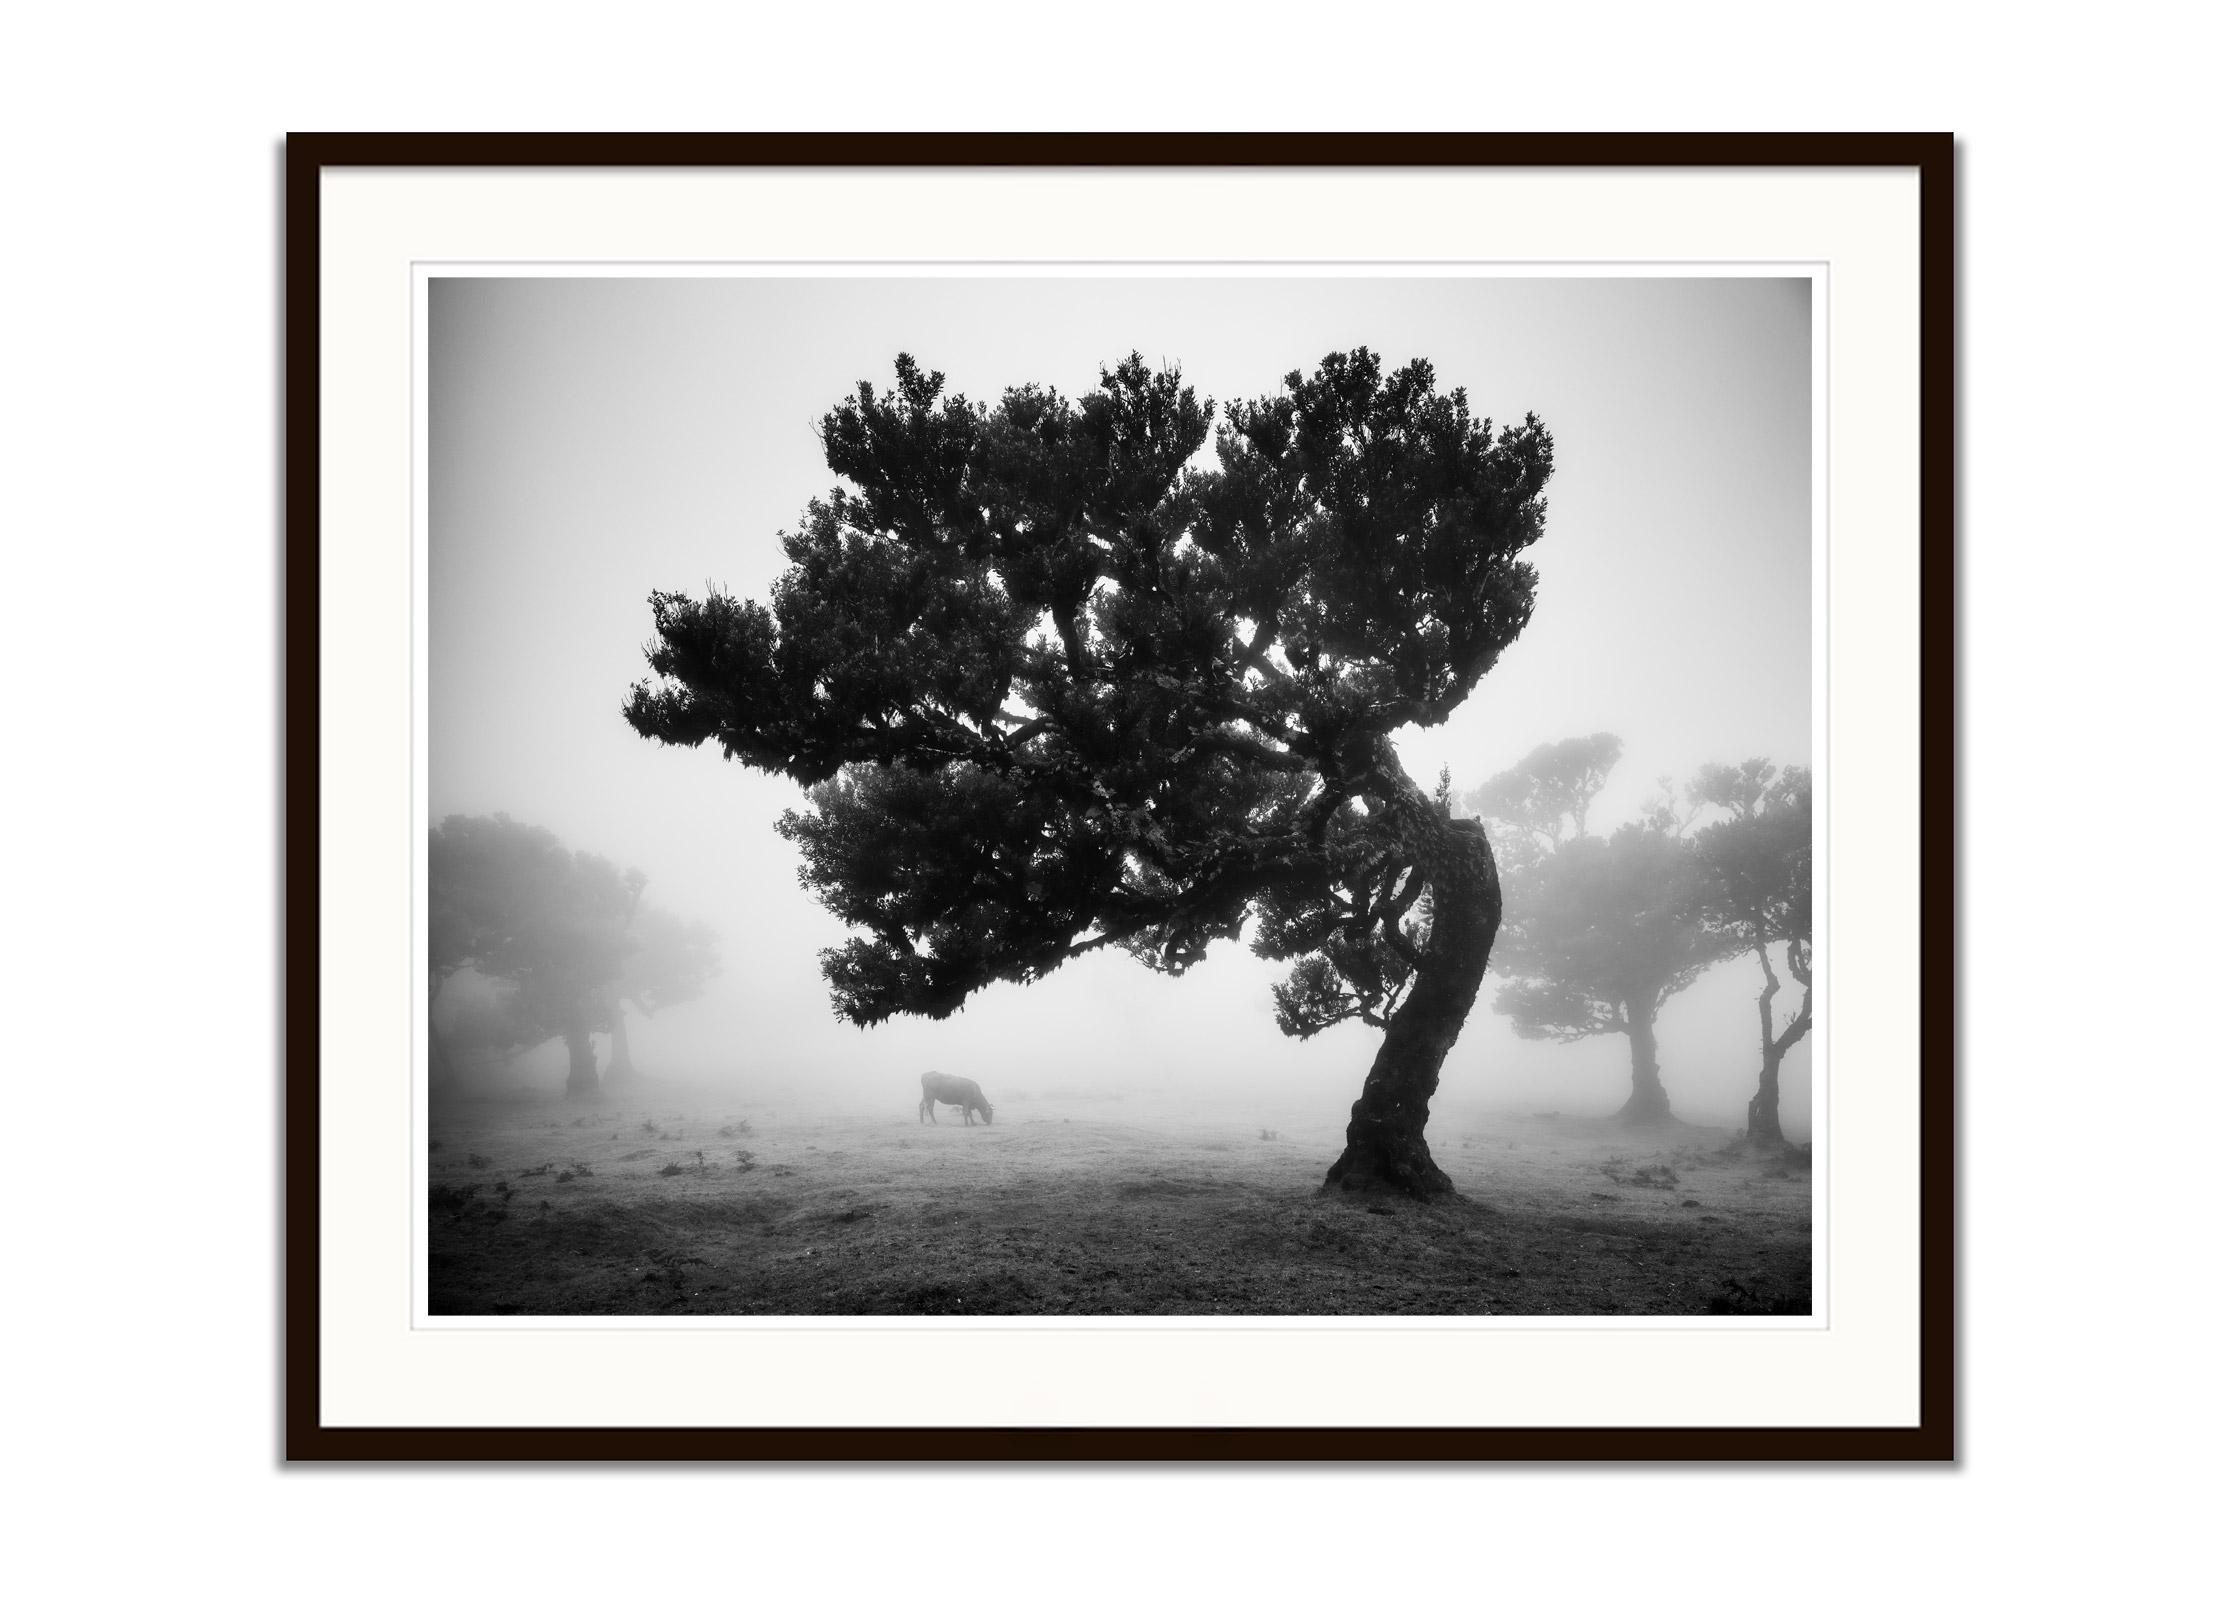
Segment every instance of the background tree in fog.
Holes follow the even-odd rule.
[[[625,708],[641,735],[723,754],[807,786],[812,806],[780,825],[802,851],[804,883],[860,933],[822,959],[839,1015],[862,1026],[903,1013],[941,1018],[990,982],[1027,982],[1106,945],[1177,975],[1257,916],[1256,953],[1296,964],[1276,993],[1279,1025],[1300,1037],[1354,1016],[1384,1032],[1328,1183],[1430,1196],[1452,1191],[1422,1137],[1439,1070],[1480,986],[1501,913],[1497,873],[1483,830],[1416,786],[1393,751],[1394,730],[1444,721],[1530,618],[1535,574],[1518,558],[1541,534],[1553,445],[1536,417],[1496,431],[1418,360],[1390,372],[1359,349],[1222,413],[1132,355],[1077,401],[1035,386],[972,405],[904,355],[888,393],[863,383],[820,427],[828,466],[842,482],[782,541],[792,564],[769,602],[656,592],[651,667]],[[1213,465],[1192,465],[1211,437]]]
[[[1666,1002],[1739,947],[1732,936],[1708,916],[1712,892],[1700,854],[1665,805],[1603,837],[1587,833],[1584,819],[1623,747],[1614,736],[1603,734],[1542,747],[1471,793],[1470,800],[1487,810],[1505,854],[1507,931],[1489,962],[1502,981],[1494,1003],[1522,1038],[1574,1042],[1602,1035],[1624,1035],[1631,1046],[1631,1093],[1618,1115],[1631,1122],[1658,1122],[1672,1116],[1657,1061],[1655,1023]]]
[[[503,998],[493,998],[475,1025],[520,1051],[556,1037],[565,1042],[569,1054],[568,1095],[597,1092],[598,1080],[592,1036],[620,1029],[619,999],[628,998],[644,1010],[694,996],[713,971],[712,933],[689,928],[641,906],[645,877],[587,852],[570,852],[549,832],[500,815],[447,817],[431,831],[429,857],[431,1021],[445,980],[467,967],[504,986]]]
[[[442,1086],[457,1076],[453,1030],[441,1023],[438,1004],[451,977],[470,967],[489,968],[501,960],[501,953],[520,918],[526,889],[542,873],[554,872],[553,858],[566,856],[553,836],[500,814],[493,817],[451,816],[429,831],[429,1015],[432,1082]],[[500,1015],[481,1018],[499,1033]]]
[[[1764,981],[1758,1000],[1761,1048],[1759,1084],[1748,1108],[1746,1136],[1752,1143],[1785,1146],[1779,1118],[1779,1070],[1782,1059],[1812,1026],[1812,817],[1810,773],[1798,767],[1777,768],[1772,761],[1755,757],[1735,766],[1706,764],[1688,787],[1691,800],[1726,813],[1697,836],[1713,892],[1709,907],[1713,919],[1728,937],[1755,953]],[[1773,1005],[1782,986],[1770,953],[1775,945],[1784,946],[1784,965],[1801,991],[1800,1005],[1777,1030]]]
[[[1614,734],[1603,732],[1540,745],[1513,767],[1495,775],[1465,797],[1465,804],[1480,813],[1489,825],[1499,863],[1506,872],[1554,851],[1566,840],[1587,835],[1587,814],[1623,752],[1623,742]]]

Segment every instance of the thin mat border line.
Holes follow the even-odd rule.
[[[1950,1461],[1955,1459],[1956,712],[1955,141],[1949,133],[1425,134],[586,134],[318,132],[288,136],[284,160],[284,449],[283,919],[283,1458],[290,1461],[880,1460],[1355,1461]],[[390,167],[1384,167],[1871,167],[1915,169],[1919,178],[1922,862],[1920,1420],[1913,1428],[1434,1429],[521,1429],[327,1428],[319,1420],[319,713],[319,188],[327,167]]]
[[[1589,259],[1568,262],[1442,258],[1252,260],[1168,258],[1140,263],[1103,258],[1040,262],[928,257],[908,262],[834,257],[820,264],[864,270],[814,274],[815,281],[871,282],[909,278],[1054,278],[1061,281],[1231,279],[1272,276],[1288,279],[1468,277],[1499,281],[1544,280],[1551,265],[1600,269],[1559,275],[1584,280],[1805,276],[1815,286],[1810,358],[1816,422],[1813,438],[1815,766],[1824,770],[1829,721],[1826,685],[1828,520],[1826,472],[1826,319],[1832,263],[1809,258]],[[788,281],[799,261],[710,258],[653,263],[675,270],[646,272],[639,261],[575,258],[414,258],[408,265],[411,299],[413,567],[426,572],[427,290],[435,278],[572,280],[574,272],[602,281]],[[853,1317],[636,1315],[504,1317],[485,1315],[436,1316],[427,1309],[429,1215],[422,1177],[429,1110],[418,1054],[406,1091],[416,1173],[408,1206],[410,1325],[415,1331],[488,1332],[726,1331],[747,1322],[795,1331],[846,1330],[865,1320]],[[1753,1331],[1772,1335],[1827,1330],[1834,1284],[1829,1235],[1831,1068],[1825,1048],[1815,1051],[1813,1105],[1812,1313],[1749,1319]],[[411,841],[416,904],[426,904],[424,794],[428,685],[424,592],[417,576],[414,583],[414,718]],[[1714,1327],[1732,1333],[1732,1320],[1702,1315],[1521,1315],[1492,1318],[1505,1332],[1684,1333]],[[1441,1325],[1457,1319],[1434,1316],[1341,1316],[1319,1317],[1178,1315],[1120,1319],[1151,1335],[1165,1329],[1214,1327],[1259,1336],[1314,1325]],[[929,1331],[963,1324],[1009,1326],[1020,1318],[968,1315],[880,1317]],[[1037,1326],[1110,1327],[1113,1318],[1055,1314],[1033,1318]],[[416,1041],[425,1035],[425,989],[414,983],[406,996]],[[1825,859],[1816,864],[1815,905],[1826,908]],[[416,911],[410,932],[417,959],[425,929]],[[1834,1014],[1824,999],[1815,999],[1819,1024]]]

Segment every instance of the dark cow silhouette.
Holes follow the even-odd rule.
[[[921,1076],[923,1095],[919,1109],[921,1121],[936,1120],[935,1103],[962,1106],[968,1125],[976,1111],[991,1125],[993,1120],[992,1107],[975,1081],[964,1077],[929,1071]]]

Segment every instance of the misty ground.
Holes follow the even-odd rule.
[[[1810,1310],[1810,1163],[1737,1151],[1731,1129],[1629,1130],[1606,1120],[1483,1111],[1435,1112],[1431,1147],[1466,1199],[1433,1206],[1319,1194],[1320,1177],[1342,1142],[1341,1126],[1288,1126],[1104,1096],[1013,1098],[991,1126],[966,1126],[946,1107],[937,1126],[919,1125],[907,1098],[894,1114],[822,1113],[799,1105],[686,1099],[650,1086],[580,1105],[538,1091],[438,1103],[431,1125],[430,1310],[437,1314],[1784,1314]]]

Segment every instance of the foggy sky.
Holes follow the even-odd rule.
[[[832,1018],[816,955],[846,934],[795,881],[795,856],[771,826],[802,795],[784,780],[636,737],[619,712],[653,628],[645,597],[655,588],[766,596],[784,561],[776,539],[831,482],[814,427],[859,379],[887,387],[901,350],[977,401],[1030,381],[1078,395],[1131,349],[1217,400],[1266,394],[1332,350],[1367,345],[1391,366],[1420,355],[1499,427],[1536,410],[1556,446],[1536,616],[1448,726],[1398,737],[1411,772],[1428,790],[1445,762],[1464,792],[1544,741],[1608,729],[1628,747],[1592,821],[1599,830],[1630,818],[1659,776],[1683,779],[1705,760],[1810,763],[1810,296],[1804,279],[437,279],[429,285],[430,817],[502,810],[649,875],[648,899],[720,928],[725,977],[705,998],[632,1028],[641,1069],[853,1104],[914,1104],[916,1074],[931,1067],[978,1077],[993,1100],[1055,1090],[1211,1093],[1340,1130],[1379,1036],[1352,1023],[1302,1045],[1274,1028],[1268,988],[1284,970],[1232,945],[1176,981],[1101,951],[1030,987],[997,986],[939,1024],[908,1018],[861,1032]],[[1585,1113],[1614,1111],[1626,1095],[1626,1041],[1527,1045],[1490,1008],[1492,982],[1448,1062],[1434,1109],[1495,1101]],[[1668,1006],[1659,1033],[1665,1083],[1682,1118],[1738,1126],[1756,1071],[1755,964],[1717,971]],[[1785,1062],[1781,1104],[1793,1136],[1808,1130],[1810,1037]]]

